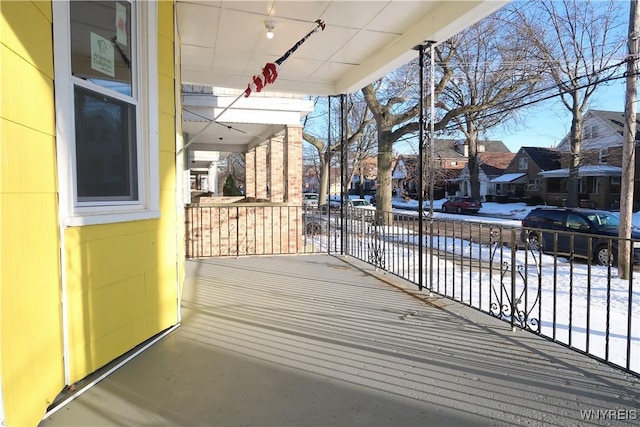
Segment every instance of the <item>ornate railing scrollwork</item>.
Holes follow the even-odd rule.
[[[490,314],[502,320],[509,321],[515,326],[538,333],[540,332],[540,321],[534,315],[540,308],[540,293],[535,291],[535,297],[532,302],[527,298],[528,294],[530,275],[525,265],[519,264],[511,265],[511,258],[504,260],[502,252],[504,248],[501,227],[492,227],[490,231],[492,250],[490,254],[490,261],[491,265],[500,258],[500,280],[498,284],[492,284],[491,298],[496,298],[490,304]],[[499,254],[497,248],[501,249]],[[514,247],[515,242],[511,242]]]

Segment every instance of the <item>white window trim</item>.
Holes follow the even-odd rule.
[[[528,158],[526,157],[520,157],[518,161],[518,170],[527,170],[528,168]]]
[[[58,160],[59,196],[61,222],[66,226],[79,226],[159,218],[159,156],[157,28],[157,2],[140,1],[136,3],[137,9],[136,31],[139,63],[137,74],[140,112],[137,114],[139,146],[138,153],[138,169],[139,201],[105,202],[88,206],[77,203],[75,179],[75,140],[73,80],[71,74],[70,21],[70,9],[68,1],[53,1],[54,58],[57,156]]]
[[[606,147],[599,149],[599,162],[600,164],[604,164],[608,163],[609,151],[607,147]]]

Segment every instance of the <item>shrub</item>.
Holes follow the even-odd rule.
[[[527,198],[525,202],[526,202],[527,206],[535,206],[544,204],[542,197],[538,196],[531,196]]]
[[[240,196],[243,194],[237,186],[234,179],[230,174],[226,179],[225,183],[223,187],[223,196]]]

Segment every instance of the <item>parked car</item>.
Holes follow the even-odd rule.
[[[366,199],[348,199],[347,203],[347,207],[355,208],[353,209],[356,214],[356,219],[363,219],[367,221],[372,221],[375,217],[376,208],[369,203]]]
[[[304,207],[318,207],[319,195],[316,193],[303,193],[302,203]]]
[[[543,253],[547,253],[570,256],[572,252],[574,256],[587,259],[591,259],[596,263],[602,265],[611,265],[617,260],[618,241],[612,237],[618,237],[620,221],[616,213],[602,210],[573,208],[540,207],[532,210],[522,221],[521,241],[526,243],[529,249],[541,250]],[[633,252],[634,262],[640,262],[640,229],[632,226]],[[571,240],[573,235],[573,249]],[[554,249],[557,240],[557,249]]]
[[[442,204],[441,212],[454,212],[459,214],[468,212],[469,213],[477,213],[482,206],[480,200],[471,197],[465,196],[455,196],[450,198]]]

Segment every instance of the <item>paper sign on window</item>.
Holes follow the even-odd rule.
[[[116,3],[116,20],[115,24],[116,28],[116,41],[124,46],[126,46],[128,42],[127,31],[126,33],[127,21],[127,14],[126,7],[120,3]]]
[[[91,32],[91,68],[95,70],[113,77],[115,76],[114,46],[111,41],[95,33]]]

